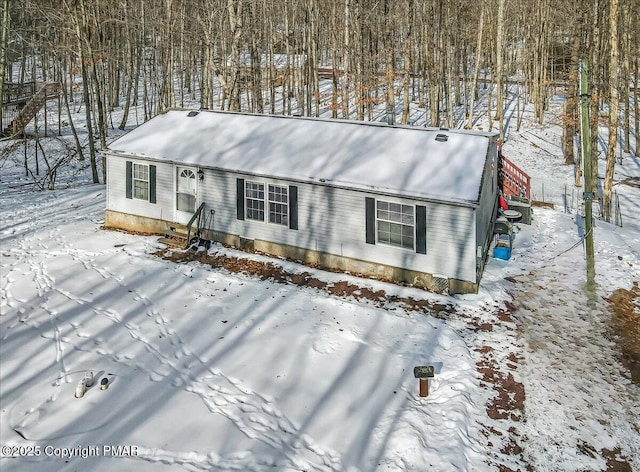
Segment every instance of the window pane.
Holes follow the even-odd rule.
[[[414,222],[414,211],[412,206],[403,205],[402,210],[402,222],[406,224],[413,224]]]
[[[148,180],[148,166],[139,164],[134,164],[134,176],[133,174],[134,179],[144,180]]]
[[[409,249],[413,249],[414,245],[413,236],[404,236],[403,234],[402,243],[402,247],[408,248]]]
[[[389,220],[395,222],[401,222],[401,214],[397,212],[391,212],[390,210],[389,215]]]
[[[139,199],[148,200],[148,183],[143,181],[135,180],[134,181],[134,198]]]
[[[402,234],[402,226],[397,224],[393,224],[393,222],[390,226],[390,232],[392,236],[401,236]]]
[[[401,246],[402,244],[402,237],[400,233],[398,232],[394,232],[392,231],[390,235],[390,243],[393,245]]]
[[[288,207],[286,204],[274,203],[270,202],[269,207],[269,222],[272,223],[286,225],[288,224]]]
[[[389,210],[394,212],[399,213],[401,212],[401,205],[396,203],[389,203]]]
[[[189,194],[177,193],[177,208],[179,211],[194,212],[196,203],[195,196]]]

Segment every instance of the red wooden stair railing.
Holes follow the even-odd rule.
[[[505,196],[510,195],[516,195],[530,199],[531,181],[530,176],[508,159],[502,155],[501,145],[498,149],[499,161],[499,171],[500,185]]]

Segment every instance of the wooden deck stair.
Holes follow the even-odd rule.
[[[176,224],[172,224],[170,227],[169,231],[165,232],[165,236],[158,241],[173,247],[182,247],[187,249],[192,241],[196,240],[200,241],[202,224],[202,217],[205,206],[205,202],[202,202],[189,221],[186,225]]]
[[[171,227],[167,232],[166,230],[164,237],[159,239],[159,243],[160,242],[169,246],[173,247],[177,247],[186,248],[188,241],[188,230],[186,225],[176,225]]]
[[[41,88],[37,91],[25,105],[17,114],[10,123],[9,127],[4,130],[4,133],[15,136],[23,132],[28,123],[33,119],[43,106],[47,100],[57,97],[61,89],[61,85],[59,83],[49,82],[43,84]]]

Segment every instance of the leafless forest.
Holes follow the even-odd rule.
[[[478,112],[486,114],[495,130],[504,130],[505,96],[510,89],[517,94],[518,107],[533,103],[537,120],[542,122],[551,92],[566,91],[564,152],[567,165],[579,158],[573,147],[578,126],[579,82],[578,63],[583,62],[588,68],[592,141],[596,144],[598,124],[608,126],[611,176],[615,162],[616,135],[622,137],[619,145],[630,153],[630,134],[639,135],[640,0],[480,0],[476,2],[423,0],[3,0],[0,81],[52,81],[62,83],[63,107],[76,102],[85,105],[89,133],[104,147],[109,127],[125,128],[131,106],[143,107],[145,120],[166,109],[199,103],[200,108],[317,116],[329,110],[334,118],[370,120],[375,107],[386,106],[403,123],[410,123],[410,102],[425,108],[430,126],[471,127]],[[109,111],[121,106],[124,112],[120,123],[109,122]],[[481,111],[476,101],[482,88],[490,94]],[[330,80],[331,87],[320,87],[320,82]]]

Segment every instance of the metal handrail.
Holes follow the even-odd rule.
[[[189,247],[191,238],[191,229],[193,224],[196,219],[198,219],[197,230],[197,235],[200,236],[200,231],[201,215],[205,205],[204,201],[192,216],[187,225],[187,237],[185,249]]]

